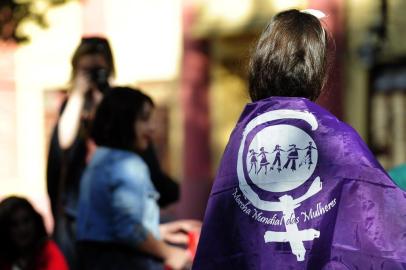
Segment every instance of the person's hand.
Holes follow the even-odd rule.
[[[80,69],[77,74],[73,83],[72,97],[83,100],[84,104],[82,111],[82,117],[85,119],[93,119],[96,109],[98,105],[102,99],[103,95],[94,85],[91,81],[88,73]]]
[[[179,220],[177,221],[171,222],[160,225],[160,230],[161,236],[163,240],[173,244],[177,244],[188,245],[189,240],[188,232],[195,232],[199,233],[202,225],[201,221],[193,220]]]
[[[190,267],[192,263],[192,259],[190,253],[186,250],[180,248],[169,246],[168,248],[167,255],[164,261],[165,266],[169,267],[172,270],[181,270]]]
[[[89,75],[84,71],[79,70],[77,73],[73,82],[73,86],[72,93],[80,95],[84,97],[86,93],[87,93],[91,86],[91,81],[90,83]]]

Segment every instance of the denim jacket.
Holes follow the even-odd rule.
[[[132,152],[128,151],[104,147],[98,147],[81,180],[77,222],[77,241],[93,241],[121,243],[135,247],[146,239],[147,233],[150,232],[155,238],[159,239],[159,208],[157,202],[159,195],[152,184],[149,171],[147,166],[140,156]]]

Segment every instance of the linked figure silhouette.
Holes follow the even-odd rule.
[[[257,155],[262,157],[260,163],[260,167],[257,172],[257,174],[260,172],[263,167],[264,167],[265,175],[267,174],[267,165],[270,164],[267,159],[266,154],[268,154],[269,153],[265,151],[264,147],[261,147],[260,149],[260,153]]]
[[[304,164],[308,164],[308,168],[309,170],[312,164],[313,164],[312,157],[312,151],[313,149],[317,150],[318,149],[312,146],[312,142],[309,142],[309,145],[303,149],[301,150],[307,150],[306,154],[302,161],[300,162],[299,167],[300,167]]]
[[[249,158],[250,156],[250,162],[251,166],[248,173],[250,173],[253,167],[254,167],[254,171],[256,174],[257,170],[257,160],[256,156],[259,154],[257,153],[252,149],[248,152],[250,153]]]
[[[297,161],[299,157],[298,152],[298,150],[304,150],[299,148],[294,144],[288,145],[292,148],[286,151],[290,153],[288,155],[288,159],[282,168],[287,169],[290,163],[292,162],[291,167],[290,167],[292,171],[295,171],[296,169],[296,159]]]
[[[281,154],[280,151],[287,152],[279,147],[281,146],[277,144],[275,147],[275,148],[272,153],[275,153],[276,151],[275,158],[271,167],[270,170],[273,170],[275,165],[277,164],[277,168],[278,172],[281,172],[281,157],[280,159]]]

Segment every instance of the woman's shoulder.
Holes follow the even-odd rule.
[[[131,162],[136,163],[142,162],[142,158],[137,153],[130,151],[115,148],[103,146],[97,146],[97,147],[93,156],[93,162],[98,163],[102,162],[101,161],[110,163],[111,164]]]
[[[141,157],[141,156],[134,152],[119,149],[103,147],[98,147],[95,154],[95,159],[103,159],[103,163],[111,168],[111,172],[116,175],[118,174],[122,175],[126,175],[132,177],[136,175],[139,177],[143,175],[149,175],[148,167]]]

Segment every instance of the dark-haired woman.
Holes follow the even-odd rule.
[[[107,39],[102,37],[84,37],[74,53],[71,62],[72,70],[71,85],[67,98],[62,106],[61,113],[52,135],[47,166],[47,185],[55,224],[54,235],[55,239],[67,258],[71,268],[75,269],[75,225],[77,201],[79,194],[80,180],[87,163],[96,147],[89,134],[94,114],[105,92],[109,90],[110,82],[115,73],[115,68],[112,50]],[[175,202],[179,195],[179,189],[177,183],[161,170],[153,145],[150,143],[148,147],[141,155],[150,169],[152,178],[155,186],[162,195],[159,199],[159,205],[163,207]]]
[[[148,168],[140,155],[148,146],[153,127],[150,119],[153,108],[152,100],[137,89],[115,87],[105,96],[97,110],[92,129],[92,137],[98,146],[85,172],[81,181],[77,228],[78,249],[80,257],[80,268],[85,269],[162,269],[162,261],[174,269],[182,269],[190,260],[188,253],[184,250],[170,246],[161,240],[159,221],[159,208],[157,202],[159,194],[153,186]]]
[[[52,134],[49,150],[47,168],[47,185],[55,227],[53,235],[72,269],[76,269],[75,242],[75,228],[76,208],[79,191],[80,180],[88,159],[95,147],[93,142],[89,138],[89,127],[98,104],[102,98],[103,94],[108,88],[108,84],[115,72],[112,50],[107,39],[100,37],[87,37],[82,39],[71,60],[72,71],[71,78],[71,84],[67,92],[67,97],[62,106],[58,120]]]
[[[32,206],[26,199],[12,196],[5,199],[0,203],[0,270],[52,270],[56,269],[61,270],[67,270],[68,268],[64,258],[61,252],[53,241],[48,238],[42,217]]]
[[[217,177],[213,186],[206,211],[199,245],[193,267],[194,270],[219,269],[225,270],[244,269],[250,270],[265,269],[319,270],[336,269],[344,270],[367,269],[398,270],[406,269],[406,194],[397,188],[359,136],[353,129],[319,106],[314,103],[325,83],[328,63],[329,38],[318,17],[322,12],[313,10],[288,10],[275,15],[261,35],[251,58],[249,73],[249,92],[252,102],[246,106],[231,136],[224,153]],[[292,163],[292,170],[272,171],[259,177],[248,173],[249,149],[258,149],[265,146],[272,148],[278,146],[291,152],[280,157]],[[295,166],[295,160],[311,159],[312,166]],[[311,146],[307,152],[296,150],[305,149],[307,144]]]

